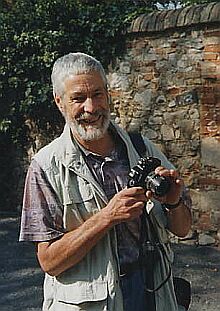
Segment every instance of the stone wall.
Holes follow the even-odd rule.
[[[157,144],[178,168],[184,178],[186,185],[190,188],[193,201],[193,228],[194,236],[198,236],[201,244],[205,241],[211,243],[220,239],[220,110],[220,3],[212,3],[208,5],[199,5],[181,9],[157,12],[146,15],[142,15],[135,20],[126,34],[126,50],[123,57],[114,60],[109,68],[108,76],[112,98],[112,117],[124,128],[128,130],[138,130]],[[205,237],[208,232],[208,241]]]

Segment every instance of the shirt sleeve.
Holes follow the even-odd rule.
[[[63,227],[63,207],[48,181],[43,171],[36,161],[34,159],[31,163],[27,173],[25,184],[24,192],[22,213],[21,220],[21,227],[19,241],[34,241],[38,242],[51,240],[59,237],[63,235],[65,231]]]

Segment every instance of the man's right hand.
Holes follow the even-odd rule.
[[[78,263],[97,243],[107,232],[112,227],[118,223],[136,218],[141,215],[147,198],[143,189],[139,187],[132,187],[134,188],[124,189],[115,195],[106,206],[102,210],[95,214],[87,220],[80,226],[72,231],[65,233],[60,239],[37,243],[37,251],[38,259],[43,270],[47,273],[53,276],[56,276]]]
[[[139,187],[134,187],[130,188],[127,188],[122,190],[115,195],[114,196],[109,202],[105,208],[103,208],[102,213],[106,214],[110,221],[111,225],[114,225],[121,222],[131,220],[138,217],[142,214],[147,198],[145,194],[145,190],[143,188]]]

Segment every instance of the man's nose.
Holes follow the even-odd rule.
[[[94,102],[92,98],[88,97],[84,103],[84,111],[87,112],[91,113],[95,111],[96,109],[95,103]]]

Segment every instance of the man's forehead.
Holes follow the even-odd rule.
[[[95,88],[99,88],[104,86],[104,82],[100,73],[96,72],[88,72],[90,73],[85,73],[74,75],[69,76],[65,81],[65,85],[68,86],[74,86],[74,89],[79,89],[84,86],[88,85],[91,87]]]
[[[89,89],[89,90],[93,91],[100,90],[104,88],[105,90],[105,85],[101,75],[97,72],[88,72],[90,73],[86,73],[69,76],[70,77],[66,79],[65,83],[66,89],[71,89],[73,93],[76,93],[84,91]]]

